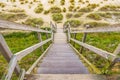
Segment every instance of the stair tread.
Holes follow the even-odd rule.
[[[26,75],[27,79],[28,80],[108,80],[105,75],[101,75],[91,74],[39,74],[41,75],[37,74],[33,74],[35,75]]]
[[[42,68],[38,68],[37,73],[40,74],[89,74],[89,73],[85,67],[71,68],[65,67],[67,68],[48,68],[40,67]]]

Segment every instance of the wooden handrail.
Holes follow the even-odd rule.
[[[120,32],[120,26],[112,26],[110,27],[103,27],[91,28],[85,30],[75,31],[71,31],[71,33],[93,33],[106,32]]]
[[[52,38],[48,39],[39,43],[32,46],[26,49],[19,52],[15,54],[17,57],[18,62],[20,60],[27,55],[35,50],[48,42],[52,40]]]
[[[92,51],[101,56],[104,57],[104,58],[112,61],[112,59],[117,55],[115,55],[111,53],[98,48],[87,44],[79,41],[71,38],[71,42],[72,41],[84,47],[85,48],[90,49],[88,50]]]
[[[12,22],[3,20],[0,20],[0,28],[7,29],[21,30],[30,31],[40,32],[47,33],[51,33],[51,31],[41,30],[43,29],[36,28],[29,26],[25,25]]]

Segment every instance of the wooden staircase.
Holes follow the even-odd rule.
[[[64,32],[63,34],[63,29],[59,28],[58,27],[57,32],[55,35],[54,42],[52,46],[43,59],[37,66],[37,72],[35,73],[40,74],[88,74],[89,72],[85,66],[84,66],[79,58],[75,53],[72,48],[71,48],[67,42],[67,38],[65,34]]]

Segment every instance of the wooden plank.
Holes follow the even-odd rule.
[[[17,57],[15,56],[13,56],[9,64],[8,70],[8,74],[6,76],[4,80],[11,80],[12,75],[14,70],[17,63]]]
[[[68,36],[68,42],[70,42],[71,35],[70,34],[70,26],[67,31],[69,32],[67,32]]]
[[[86,30],[77,31],[73,31],[70,33],[92,33],[105,32],[120,32],[120,26],[114,26],[110,27],[106,26],[108,27],[102,27],[94,28],[90,28]]]
[[[85,48],[86,48],[92,51],[101,56],[105,58],[105,59],[112,60],[116,55],[113,54],[103,50],[95,47],[87,44],[74,39],[71,39],[71,40],[84,47]]]
[[[48,39],[39,43],[32,46],[26,49],[19,52],[14,55],[16,55],[18,60],[20,60],[27,55],[36,49],[43,45],[52,40],[51,38],[49,39]]]
[[[25,74],[25,69],[22,69],[21,72],[21,76],[20,74],[19,80],[24,80]]]
[[[92,69],[94,73],[99,74],[101,73],[99,69],[97,68],[91,63],[81,54],[80,54],[78,50],[74,48],[71,44],[69,44],[76,53],[80,56],[81,60],[84,60]]]
[[[83,43],[85,43],[87,35],[87,33],[84,33],[82,40]],[[80,50],[81,55],[82,54],[84,47],[83,49],[83,45]]]
[[[10,62],[11,58],[13,55],[13,54],[9,48],[7,44],[2,35],[1,33],[0,36],[0,50],[2,55],[4,56],[8,63]],[[15,72],[18,76],[20,72],[20,70],[19,65],[17,63],[15,70]]]
[[[12,22],[3,20],[0,20],[0,28],[9,29],[21,30],[32,31],[38,32],[51,33],[51,31],[47,31],[40,29],[29,26],[25,25]],[[16,28],[16,26],[17,26],[17,27]]]
[[[41,33],[36,33],[38,34],[38,38],[39,42],[42,42],[42,38]],[[44,49],[42,45],[40,48],[43,53],[44,51]]]
[[[28,70],[26,73],[26,74],[30,74],[32,71],[34,67],[35,69],[35,67],[38,63],[44,56],[50,48],[52,45],[52,43],[44,52],[34,63]]]

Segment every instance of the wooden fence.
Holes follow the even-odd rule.
[[[16,53],[17,54],[13,54],[9,48],[9,47],[4,39],[5,38],[1,35],[3,34],[0,34],[0,50],[2,54],[8,62],[9,64],[7,74],[6,72],[5,76],[2,77],[2,80],[10,80],[14,71],[15,71],[18,76],[20,76],[19,80],[23,80],[24,76],[26,73],[30,73],[35,66],[36,65],[36,61],[31,68],[26,72],[25,70],[20,68],[17,62],[19,61],[27,55],[29,54],[38,48],[41,47],[41,51],[43,51],[43,53],[40,57],[37,61],[37,63],[40,58],[41,60],[41,57],[43,57],[46,51],[43,50],[42,46],[47,43],[54,40],[54,32],[55,32],[57,27],[55,23],[55,26],[51,21],[50,23],[51,29],[50,31],[46,30],[44,30],[37,28],[32,27],[24,25],[11,22],[3,20],[0,20],[0,28],[5,29],[11,29],[18,30],[29,31],[33,31],[38,33],[38,38],[40,42],[36,44],[21,51]],[[43,36],[39,33],[46,33],[47,39],[43,41],[42,40],[41,36]],[[51,34],[51,37],[49,38],[48,39],[48,34]],[[48,46],[47,50],[49,48]]]
[[[117,55],[119,54],[120,50],[120,43],[118,46],[115,50],[114,53],[111,53],[96,47],[88,44],[86,43],[85,43],[87,36],[88,33],[96,33],[111,32],[120,32],[120,28],[117,24],[117,26],[102,27],[94,28],[88,28],[83,30],[75,31],[70,29],[70,24],[68,22],[68,24],[63,26],[65,27],[63,28],[66,33],[67,31],[67,39],[69,43],[70,41],[74,42],[73,45],[71,43],[70,45],[79,55],[93,70],[94,72],[99,74],[102,73],[98,70],[100,69],[98,69],[88,60],[82,55],[83,49],[84,48],[85,48],[97,54],[103,58],[105,58],[105,59],[110,61],[111,63],[108,68],[110,70],[115,64],[115,63],[120,61],[120,59]],[[80,41],[76,40],[76,35],[77,33],[81,33],[85,34],[83,36],[82,41]],[[77,44],[81,46],[81,49],[79,51],[73,46],[76,44]],[[71,34],[75,35],[74,36],[74,38],[71,38]]]

